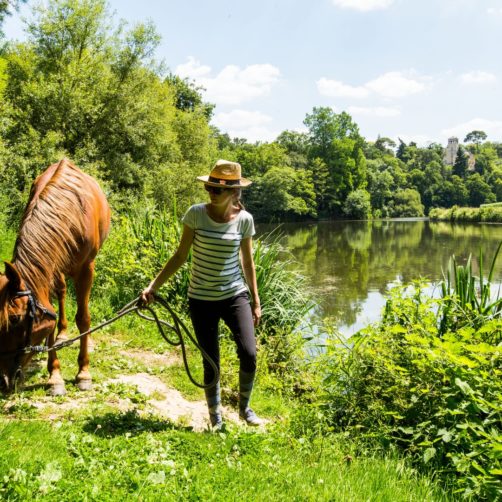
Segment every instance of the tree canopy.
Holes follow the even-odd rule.
[[[466,148],[460,147],[453,167],[444,163],[444,147],[436,142],[424,147],[381,135],[374,142],[364,138],[352,117],[345,110],[339,113],[328,107],[315,107],[305,115],[306,132],[286,130],[280,133],[275,141],[250,143],[245,138],[233,138],[211,124],[215,105],[204,101],[200,88],[166,69],[154,59],[160,38],[152,22],[129,26],[116,22],[105,0],[48,0],[44,5],[33,6],[33,15],[26,27],[28,39],[21,43],[5,42],[0,61],[0,161],[1,197],[6,215],[18,216],[32,181],[47,165],[66,155],[102,181],[118,211],[140,202],[182,211],[202,196],[200,185],[193,182],[196,176],[207,172],[217,158],[227,158],[241,163],[245,175],[254,181],[244,194],[246,204],[258,219],[268,220],[423,215],[434,207],[448,207],[454,204],[479,204],[502,199],[502,143],[488,142],[484,131],[473,131],[465,136]],[[0,23],[21,2],[0,0]]]

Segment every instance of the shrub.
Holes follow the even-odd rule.
[[[370,194],[366,190],[360,189],[349,193],[343,206],[343,211],[345,216],[349,218],[358,219],[366,219],[370,218],[371,214],[371,209]]]
[[[453,480],[464,496],[493,501],[502,497],[502,487],[500,483],[502,450],[502,346],[486,343],[496,335],[500,340],[502,322],[499,318],[488,321],[478,329],[466,325],[439,337],[437,310],[443,300],[434,300],[423,295],[419,284],[407,292],[401,288],[395,289],[388,300],[382,322],[355,335],[345,347],[332,343],[322,361],[322,367],[326,373],[324,403],[332,424],[350,433],[377,440],[385,446],[396,445],[412,457],[416,465],[434,469],[440,478]]]

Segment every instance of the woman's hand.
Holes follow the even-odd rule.
[[[147,305],[148,305],[154,301],[154,296],[156,292],[149,286],[143,290],[140,296],[140,300],[142,304]]]
[[[256,327],[259,325],[261,318],[261,308],[260,304],[253,304],[252,309],[252,314],[254,326]]]

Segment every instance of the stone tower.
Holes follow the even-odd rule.
[[[455,162],[456,157],[459,145],[458,138],[454,137],[452,137],[448,139],[448,143],[444,154],[444,163],[447,165],[453,165]]]

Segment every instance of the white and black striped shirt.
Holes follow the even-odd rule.
[[[242,209],[232,221],[225,223],[218,223],[211,219],[207,213],[206,204],[198,204],[190,207],[182,220],[184,224],[193,229],[195,234],[193,243],[192,266],[188,296],[197,299],[213,301],[226,299],[247,290],[242,274],[239,256],[241,239],[253,236],[255,232],[253,219],[250,213]]]

